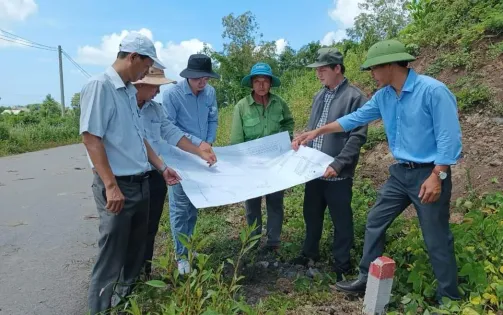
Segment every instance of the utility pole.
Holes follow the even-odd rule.
[[[62,109],[61,107],[62,115],[63,117],[65,113],[65,103],[64,92],[63,73],[62,54],[62,50],[61,45],[58,45],[58,49],[59,65],[60,83],[61,99],[61,103]]]

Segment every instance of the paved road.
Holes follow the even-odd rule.
[[[93,261],[97,251],[98,222],[90,186],[92,177],[83,145],[73,145],[0,159],[0,315],[31,315],[84,314],[86,310],[86,300],[88,280]]]

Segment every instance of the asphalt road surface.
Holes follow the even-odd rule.
[[[0,315],[62,314],[66,315],[83,314],[87,311],[87,291],[90,272],[97,251],[98,221],[91,189],[92,176],[83,145],[79,144],[8,157],[0,158]]]

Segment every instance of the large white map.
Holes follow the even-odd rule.
[[[333,158],[317,150],[302,146],[298,151],[292,150],[290,139],[287,132],[277,134],[239,144],[222,147],[214,147],[214,151],[217,157],[217,163],[210,167],[203,160],[196,156],[172,146],[166,146],[160,154],[168,166],[176,170],[182,179],[181,184],[186,194],[196,208],[212,207],[241,202],[248,199],[261,196],[292,187],[322,176],[329,164],[333,162]]]

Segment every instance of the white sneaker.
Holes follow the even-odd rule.
[[[189,262],[185,259],[180,259],[177,263],[178,266],[178,270],[180,275],[184,275],[190,273],[191,270]]]

